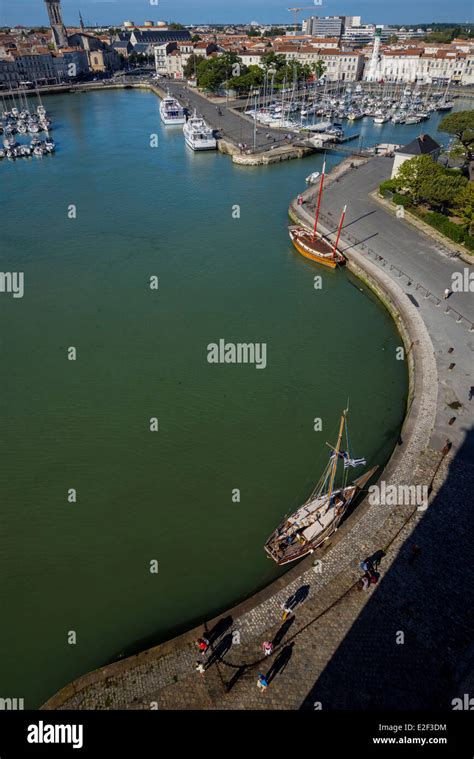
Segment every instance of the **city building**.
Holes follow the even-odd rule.
[[[430,155],[435,162],[439,158],[441,147],[430,135],[422,134],[407,145],[401,147],[396,150],[392,170],[391,179],[397,175],[401,165],[406,161],[418,156],[425,155]]]
[[[474,85],[474,46],[468,53],[449,45],[437,48],[423,47],[391,48],[382,48],[376,56],[372,55],[371,62],[364,72],[364,79],[370,81],[380,81],[404,83],[443,84],[450,83],[464,85]]]
[[[304,32],[310,36],[319,37],[335,37],[339,39],[342,35],[344,27],[344,16],[330,16],[324,17],[312,16],[305,21]]]
[[[191,41],[187,43],[176,43],[176,48],[168,54],[166,60],[167,66],[166,73],[168,77],[175,79],[184,79],[184,70],[193,51],[193,45]]]
[[[361,26],[363,25],[345,27],[342,37],[342,41],[344,45],[355,47],[361,47],[366,45],[373,44],[377,28],[380,30],[380,38],[382,42],[388,42],[392,37],[397,36],[398,29],[385,25],[380,25],[370,24]]]
[[[191,41],[191,36],[188,30],[152,30],[142,31],[138,29],[134,29],[130,36],[130,41],[135,51],[146,55],[153,56],[155,47],[170,42],[187,42]]]
[[[167,62],[167,58],[177,47],[177,42],[165,42],[154,47],[155,68],[158,75],[163,76],[167,74],[168,67]]]

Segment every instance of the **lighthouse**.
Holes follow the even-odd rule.
[[[380,58],[381,35],[382,31],[382,27],[378,26],[375,28],[374,41],[372,56],[370,61],[368,74],[367,79],[370,82],[377,81],[378,77],[379,62]]]
[[[60,4],[60,0],[45,0],[45,2],[48,14],[53,37],[53,42],[56,49],[59,49],[68,46],[68,42],[67,31],[63,23]]]

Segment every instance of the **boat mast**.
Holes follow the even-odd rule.
[[[317,204],[315,218],[313,233],[312,240],[314,241],[316,237],[317,227],[319,215],[321,200],[324,180],[325,174],[326,161],[324,161],[321,177],[319,191]]]
[[[346,419],[347,409],[343,411],[341,418],[337,443],[335,449],[334,461],[332,469],[328,492],[328,505],[326,511],[330,506],[333,489],[339,456],[345,422]]]
[[[345,216],[347,207],[347,205],[343,208],[342,212],[338,229],[337,237],[334,245],[332,253],[332,257],[335,258],[338,245]]]

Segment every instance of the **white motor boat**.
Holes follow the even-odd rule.
[[[166,125],[180,125],[186,123],[186,118],[184,109],[175,98],[174,98],[169,95],[163,99],[160,104],[160,115],[162,122]]]
[[[311,184],[316,182],[320,176],[320,172],[316,171],[315,171],[306,178],[306,183]]]
[[[201,118],[194,115],[183,125],[183,131],[187,145],[194,151],[215,150],[217,147],[217,141],[212,130],[204,119]]]

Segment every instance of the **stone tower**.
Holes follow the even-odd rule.
[[[63,23],[60,5],[60,0],[45,0],[45,2],[48,14],[53,35],[53,41],[56,49],[67,47],[68,45],[67,31]]]
[[[379,72],[380,53],[381,39],[382,29],[380,26],[376,26],[375,32],[373,50],[369,66],[367,81],[372,82],[377,81]]]

